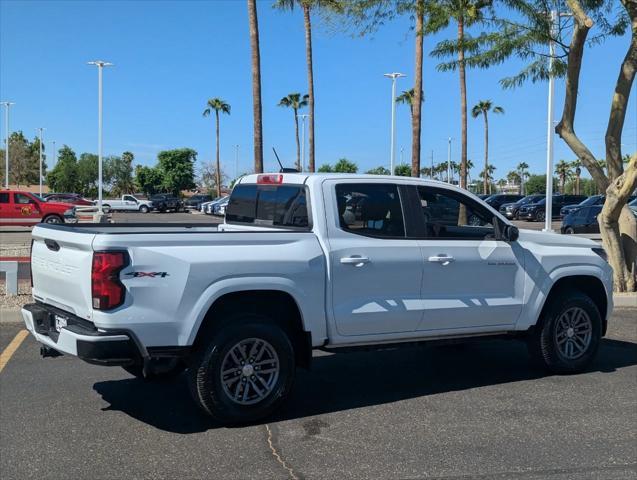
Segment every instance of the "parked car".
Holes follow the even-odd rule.
[[[121,199],[103,199],[102,202],[103,208],[112,211],[138,211],[142,213],[147,213],[154,209],[154,204],[152,200],[144,200],[129,194],[121,196]],[[93,203],[97,206],[97,200]]]
[[[226,209],[228,205],[230,197],[229,196],[224,198],[212,205],[213,212],[213,215],[220,216],[224,216],[226,212]]]
[[[78,194],[68,193],[51,193],[44,196],[44,201],[49,202],[55,202],[66,203],[78,206],[92,206],[93,202],[85,198]]]
[[[211,195],[201,194],[196,194],[185,200],[184,204],[186,208],[200,210],[201,204],[213,200]]]
[[[526,196],[515,202],[502,204],[499,209],[500,213],[507,217],[509,219],[519,219],[519,210],[521,206],[530,204],[538,202],[546,196],[542,194],[534,194]]]
[[[519,212],[519,218],[528,221],[544,221],[546,217],[546,197],[537,202],[520,207]],[[587,196],[579,195],[561,195],[557,194],[552,196],[552,218],[555,219],[560,217],[560,211],[562,207],[567,204],[571,204],[585,200]]]
[[[228,196],[221,196],[216,198],[212,201],[203,203],[201,206],[201,211],[206,214],[212,215],[214,206],[215,205],[226,198]]]
[[[492,207],[497,210],[499,210],[502,204],[516,202],[525,197],[517,194],[494,194],[483,200]]]
[[[28,226],[32,226],[40,222],[52,224],[57,224],[74,221],[75,214],[71,204],[52,201],[44,201],[37,196],[29,192],[13,190],[2,190],[0,193],[0,225]]]
[[[171,194],[155,194],[150,197],[151,202],[153,203],[153,207],[160,212],[164,212],[171,211],[178,212],[184,209],[184,205],[182,201],[177,197]]]
[[[635,198],[635,199],[628,203],[628,205],[631,209],[632,210],[637,214],[637,198]]]
[[[601,211],[603,205],[592,205],[579,208],[566,215],[562,221],[561,229],[561,233],[565,234],[588,233],[600,233],[599,224],[597,220],[597,217]]]
[[[560,211],[560,216],[563,218],[580,208],[586,206],[603,205],[605,202],[605,195],[594,195],[587,198],[578,204],[572,205],[565,205]],[[632,201],[637,197],[631,195],[628,200],[628,204]]]
[[[289,395],[297,367],[310,368],[313,348],[329,351],[398,347],[416,342],[478,340],[484,336],[525,340],[532,356],[550,371],[563,374],[583,371],[594,360],[612,310],[612,271],[600,246],[589,239],[543,232],[519,230],[477,198],[454,186],[408,177],[366,175],[280,173],[247,175],[237,182],[230,197],[224,223],[219,226],[154,226],[151,230],[119,224],[62,226],[39,225],[33,230],[32,271],[34,302],[22,308],[23,322],[40,344],[43,356],[66,354],[100,365],[122,366],[132,375],[149,378],[174,375],[185,368],[193,399],[206,413],[224,423],[254,422],[274,412]],[[480,219],[479,225],[467,225],[461,211]],[[445,205],[455,213],[451,216],[435,205]]]

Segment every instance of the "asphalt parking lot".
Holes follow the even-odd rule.
[[[265,423],[239,428],[222,428],[210,422],[191,402],[183,376],[170,383],[147,383],[133,378],[120,368],[91,366],[73,358],[40,359],[36,342],[27,337],[0,373],[0,477],[4,479],[224,478],[270,479],[335,478],[634,479],[637,474],[637,309],[616,310],[595,364],[586,373],[572,376],[551,376],[530,367],[523,343],[498,341],[451,347],[417,347],[390,351],[316,355],[312,372],[300,371],[290,401],[278,415]],[[0,349],[4,349],[22,328],[19,324],[0,324]]]

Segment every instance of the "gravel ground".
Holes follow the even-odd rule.
[[[7,296],[5,288],[4,281],[3,279],[0,283],[0,291],[2,292],[0,295],[0,309],[5,310],[16,310],[22,307],[24,304],[32,302],[31,289],[30,282],[18,282],[18,295]]]

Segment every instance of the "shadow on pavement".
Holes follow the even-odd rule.
[[[387,403],[435,394],[536,379],[548,376],[545,372],[531,367],[523,343],[510,341],[486,341],[481,343],[439,347],[414,347],[385,351],[319,355],[314,358],[311,372],[299,370],[291,396],[279,413],[269,420],[274,421],[293,419]],[[171,382],[149,383],[132,378],[95,383],[94,388],[110,406],[104,409],[119,411],[159,429],[182,434],[201,432],[218,426],[201,412],[191,399],[185,376]],[[637,364],[637,344],[618,340],[603,339],[597,359],[588,371],[612,372],[617,369]]]

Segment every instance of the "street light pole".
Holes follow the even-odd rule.
[[[5,108],[5,130],[6,134],[5,153],[5,188],[8,189],[9,185],[9,112],[10,106],[15,104],[15,102],[4,101],[0,102]]]
[[[392,90],[391,113],[391,131],[390,154],[390,175],[394,175],[395,151],[395,126],[396,104],[396,79],[401,77],[405,77],[407,75],[400,73],[395,72],[391,73],[384,74],[384,76],[392,79]]]
[[[39,194],[42,198],[43,181],[42,183],[43,177],[42,173],[43,159],[43,141],[42,137],[44,128],[40,126],[37,130],[39,131]]]
[[[306,114],[301,114],[296,117],[300,117],[302,121],[302,133],[301,154],[301,171],[305,171],[305,122],[306,118],[310,115]]]
[[[451,169],[451,145],[452,137],[448,137],[448,150],[447,171],[447,183],[451,183],[450,179]]]
[[[556,9],[550,12],[551,30],[551,38],[549,42],[549,79],[548,102],[547,137],[546,183],[545,214],[545,225],[543,231],[548,232],[553,232],[552,225],[552,207],[553,185],[553,157],[554,149],[553,145],[554,135],[553,118],[554,84],[554,79],[552,72],[554,63],[555,47],[553,40],[556,30],[556,23],[558,16]]]
[[[57,162],[57,155],[55,147],[56,143],[55,141],[52,141],[53,148],[52,151],[53,158],[52,156],[53,161],[51,166],[53,167],[55,162],[56,164]]]
[[[103,181],[103,172],[102,149],[102,90],[102,71],[105,66],[112,66],[113,64],[105,61],[97,60],[95,61],[88,62],[89,65],[94,65],[98,67],[98,212],[101,222],[101,216],[103,213],[102,199]]]

